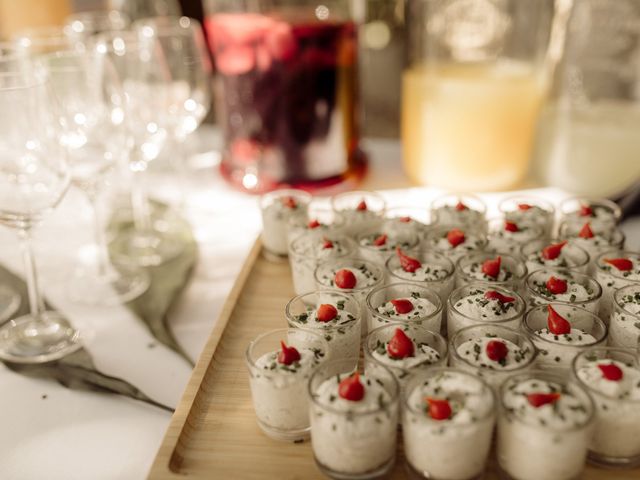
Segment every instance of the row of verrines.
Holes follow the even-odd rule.
[[[603,199],[571,198],[561,203],[559,225],[555,224],[555,208],[543,199],[530,196],[511,197],[499,203],[501,218],[487,222],[486,207],[482,201],[472,195],[448,194],[435,199],[429,207],[400,207],[388,208],[383,197],[373,192],[349,192],[332,197],[328,206],[326,201],[313,199],[308,193],[297,190],[280,190],[261,197],[261,204],[264,229],[263,242],[266,250],[277,256],[287,256],[287,245],[300,235],[307,233],[319,234],[339,233],[354,237],[363,230],[383,226],[382,231],[408,230],[417,235],[422,243],[426,242],[430,248],[443,248],[458,257],[463,250],[485,248],[500,253],[520,254],[525,244],[535,239],[548,238],[557,235],[583,249],[593,258],[606,249],[622,247],[624,236],[615,226],[620,217],[620,209],[613,203]],[[452,243],[440,241],[447,236],[441,234],[451,231],[462,231],[464,235],[452,234]],[[434,225],[440,228],[439,237],[427,238]],[[468,241],[460,240],[468,236]]]
[[[269,434],[277,438],[292,440],[304,438],[310,427],[300,428],[308,404],[300,395],[313,367],[328,359],[346,359],[350,352],[359,351],[358,306],[350,297],[334,292],[315,292],[292,300],[286,310],[290,324],[311,329],[283,330],[277,335],[267,335],[253,343],[260,345],[266,337],[272,345],[268,348],[250,347],[247,356],[252,379],[252,389],[260,425]],[[525,372],[533,367],[536,356],[536,346],[540,345],[538,358],[550,357],[553,361],[537,363],[549,370],[556,370],[581,351],[602,342],[607,329],[597,318],[585,310],[563,305],[537,307],[525,316],[524,323],[528,337],[513,329],[494,324],[481,324],[464,328],[453,335],[448,353],[450,364],[485,379],[490,386],[497,388],[507,375]],[[446,341],[436,332],[430,330],[419,320],[407,319],[401,322],[394,322],[373,330],[365,341],[365,373],[371,379],[371,372],[385,366],[406,390],[406,383],[412,374],[444,364],[447,353]],[[494,290],[485,290],[484,298],[491,303],[515,303],[516,297],[509,297]],[[404,312],[415,297],[393,299],[390,305]],[[355,369],[358,357],[351,357],[350,369]],[[546,311],[546,322],[540,322],[542,311]],[[472,291],[468,297],[477,298],[478,292]],[[266,372],[261,372],[255,365],[261,365]],[[287,380],[298,385],[292,386]],[[486,306],[478,305],[486,311]],[[297,414],[290,409],[297,409]]]
[[[542,370],[519,371],[508,377],[496,391],[481,377],[461,370],[434,366],[414,371],[404,380],[402,390],[392,371],[378,362],[368,363],[363,376],[356,372],[357,357],[320,362],[312,374],[305,367],[304,359],[317,355],[317,350],[308,348],[309,337],[295,348],[289,332],[289,345],[272,354],[263,362],[255,362],[263,368],[252,374],[251,384],[260,425],[270,435],[291,440],[305,437],[282,436],[282,427],[268,426],[263,422],[277,418],[289,425],[307,415],[315,461],[324,473],[335,478],[377,478],[388,472],[395,462],[397,422],[401,419],[408,470],[420,478],[470,479],[479,477],[484,470],[490,449],[493,429],[497,417],[497,455],[499,466],[510,478],[525,480],[558,480],[579,478],[588,453],[593,462],[609,465],[634,465],[640,461],[640,440],[636,434],[640,425],[640,366],[633,352],[621,349],[591,348],[578,355],[573,362],[573,375],[569,377]],[[277,393],[267,398],[264,384],[269,381]],[[279,367],[272,362],[288,362]],[[307,397],[298,396],[306,389]]]

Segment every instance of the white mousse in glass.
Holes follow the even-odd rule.
[[[629,285],[616,291],[614,295],[614,310],[611,316],[609,327],[609,334],[608,341],[610,346],[635,349],[640,347],[640,285]]]
[[[288,225],[292,218],[298,219],[303,222],[307,220],[307,213],[308,205],[311,200],[311,196],[306,192],[298,190],[279,190],[263,195],[260,199],[260,205],[262,216],[263,229],[262,236],[262,242],[264,247],[267,252],[275,256],[282,257],[286,257],[288,250]]]

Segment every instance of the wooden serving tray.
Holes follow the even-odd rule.
[[[150,479],[249,479],[305,480],[325,478],[315,466],[310,442],[296,444],[275,441],[264,435],[257,425],[250,395],[247,367],[244,358],[246,348],[250,341],[267,330],[287,327],[283,308],[294,294],[288,262],[274,263],[263,258],[261,243],[259,239],[252,249],[225,304],[193,372],[184,394],[174,414],[149,474]],[[588,466],[581,478],[585,480],[640,480],[640,469],[622,471],[604,470]],[[397,461],[392,477],[396,479],[406,479],[402,446],[400,441]],[[499,478],[491,465],[485,479],[492,480]]]

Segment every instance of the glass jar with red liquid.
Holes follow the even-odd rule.
[[[285,186],[310,190],[334,186],[346,180],[358,179],[364,172],[367,160],[359,148],[357,54],[357,29],[350,13],[350,0],[323,2],[299,0],[252,1],[210,0],[207,4],[206,28],[217,71],[215,80],[216,112],[224,140],[221,170],[226,179],[243,190],[259,193]]]

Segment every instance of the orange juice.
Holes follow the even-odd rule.
[[[460,190],[497,190],[515,187],[521,182],[527,171],[538,117],[546,90],[543,77],[530,66],[523,63],[502,61],[491,64],[446,64],[412,67],[403,74],[402,131],[405,170],[414,182]]]

